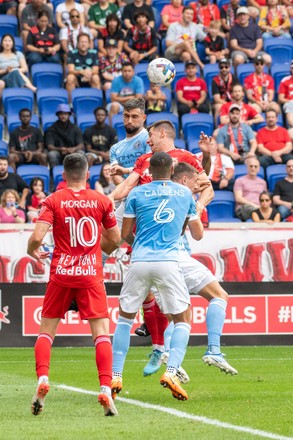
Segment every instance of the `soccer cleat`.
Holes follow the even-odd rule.
[[[211,352],[207,351],[202,358],[204,362],[210,366],[212,365],[218,368],[222,371],[226,372],[226,374],[237,375],[238,371],[231,366],[224,358],[225,355],[221,353],[217,354],[212,354]]]
[[[150,359],[148,363],[144,368],[143,372],[144,376],[146,376],[151,375],[155,373],[159,370],[162,363],[162,358],[161,360],[162,353],[158,350],[155,349],[149,356]]]
[[[186,371],[180,366],[177,371],[176,375],[178,378],[180,382],[185,384],[189,382],[190,380],[190,379]],[[162,361],[165,365],[167,365],[169,354],[168,352],[164,352],[161,357]]]
[[[168,388],[171,390],[173,397],[179,400],[184,400],[182,401],[188,400],[188,396],[185,390],[180,386],[179,379],[176,374],[172,374],[166,371],[163,375],[160,380],[161,385],[166,388]]]
[[[122,389],[122,377],[118,376],[113,376],[111,384],[111,390],[112,398],[115,399],[118,393],[120,393]]]
[[[103,406],[104,410],[104,415],[107,416],[117,416],[118,414],[118,412],[115,406],[114,402],[112,398],[108,393],[103,391],[101,387],[101,391],[98,395],[98,402]]]
[[[44,406],[44,401],[46,396],[49,391],[50,387],[48,381],[42,381],[38,386],[36,393],[33,398],[31,407],[32,413],[32,414],[36,416],[40,414],[43,410]]]
[[[149,332],[145,323],[142,324],[142,325],[135,330],[135,334],[139,336],[146,337],[148,337],[150,334],[150,332]]]

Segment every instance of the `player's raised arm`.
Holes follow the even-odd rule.
[[[129,176],[114,189],[109,195],[110,200],[116,201],[117,200],[121,200],[127,196],[131,190],[133,188],[138,184],[139,180],[139,174],[135,172],[132,172]]]
[[[50,252],[46,252],[42,251],[39,249],[41,246],[44,238],[50,227],[49,223],[40,222],[36,224],[35,228],[28,241],[27,253],[33,258],[39,261],[47,258],[50,256]]]

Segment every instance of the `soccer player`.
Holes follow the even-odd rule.
[[[171,348],[166,371],[160,379],[160,383],[171,390],[173,396],[180,400],[188,400],[188,395],[181,386],[176,375],[177,370],[184,358],[189,337],[190,329],[190,298],[181,271],[178,266],[178,260],[179,240],[188,216],[196,214],[195,203],[190,190],[171,181],[172,158],[164,152],[157,152],[149,159],[149,168],[153,178],[153,182],[134,188],[127,198],[121,233],[123,239],[133,246],[131,265],[127,273],[119,298],[119,315],[113,341],[113,369],[112,392],[114,397],[122,388],[122,373],[130,342],[130,331],[137,312],[154,284],[160,293],[163,312],[171,314],[175,324],[170,343]],[[198,236],[198,220],[189,221],[189,227],[192,235]],[[135,238],[132,230],[136,223],[136,233]]]
[[[76,301],[80,314],[81,319],[87,319],[90,325],[96,353],[96,362],[101,388],[97,399],[103,407],[106,416],[113,416],[118,414],[111,396],[112,360],[112,349],[109,333],[109,321],[108,308],[102,270],[100,241],[102,227],[104,237],[109,241],[116,244],[120,243],[121,237],[111,203],[106,196],[91,190],[86,190],[86,182],[89,177],[88,164],[85,156],[75,153],[65,157],[63,178],[67,181],[67,188],[54,193],[47,197],[44,202],[33,233],[29,239],[27,253],[38,261],[48,258],[49,253],[43,251],[41,247],[43,238],[52,225],[55,245],[50,270],[50,277],[43,303],[40,332],[35,345],[36,373],[38,378],[38,386],[32,402],[32,413],[38,416],[43,409],[45,397],[49,390],[49,370],[51,349],[59,321],[66,313],[72,300]]]

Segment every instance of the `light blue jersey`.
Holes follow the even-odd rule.
[[[128,168],[132,168],[136,162],[137,158],[146,153],[149,153],[151,150],[149,146],[146,142],[148,138],[148,133],[146,129],[142,129],[138,134],[132,137],[124,139],[113,145],[110,150],[110,164],[112,165],[117,164],[123,167]]]
[[[124,217],[132,218],[136,217],[136,232],[132,254],[132,261],[178,261],[179,244],[183,225],[186,218],[196,214],[195,202],[189,189],[182,185],[167,180],[165,181],[154,181],[150,183],[133,188],[127,197]]]

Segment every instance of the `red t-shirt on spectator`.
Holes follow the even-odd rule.
[[[293,98],[293,76],[288,76],[283,78],[280,84],[278,92],[280,94],[284,94],[284,97],[287,99],[292,100]]]
[[[180,79],[179,79],[177,83],[176,84],[176,92],[181,91],[183,91],[183,98],[190,101],[194,100],[198,101],[200,99],[201,95],[200,96],[201,91],[203,91],[207,92],[207,86],[204,80],[200,78],[197,78],[193,81],[191,81],[185,77]]]
[[[263,91],[263,86],[266,86],[267,90],[273,90],[275,89],[274,82],[273,78],[269,75],[264,73],[260,76],[255,74],[256,73],[253,73],[246,77],[244,81],[244,85],[246,90],[251,90],[255,91],[256,87],[261,98]],[[255,93],[253,93],[253,97],[255,98]]]
[[[265,127],[258,131],[256,138],[258,144],[263,144],[265,148],[266,148],[271,151],[276,151],[281,149],[285,147],[286,143],[291,141],[290,137],[286,129],[282,127],[277,127],[277,129],[275,130],[270,130]]]

